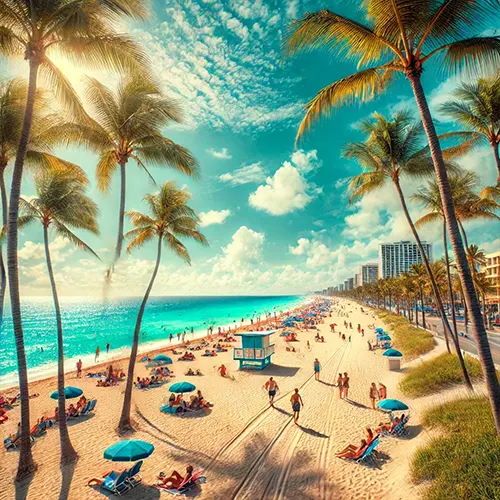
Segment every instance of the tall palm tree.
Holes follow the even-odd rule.
[[[120,206],[118,214],[118,231],[113,266],[120,257],[123,243],[126,185],[126,169],[131,159],[155,182],[149,170],[149,165],[163,167],[168,166],[190,176],[198,176],[198,163],[188,150],[162,135],[162,131],[169,123],[182,121],[182,115],[177,103],[164,96],[158,86],[142,72],[124,76],[115,92],[95,79],[88,79],[86,89],[86,97],[95,120],[87,120],[82,124],[75,123],[72,127],[63,126],[59,131],[61,141],[76,142],[99,152],[99,159],[96,170],[97,184],[100,189],[105,192],[109,190],[114,175],[119,168],[121,185],[120,190]]]
[[[57,52],[76,64],[93,67],[114,69],[126,71],[145,65],[148,61],[141,48],[129,37],[118,33],[117,26],[124,17],[143,19],[147,15],[146,0],[55,0],[48,1],[0,0],[0,54],[12,57],[22,57],[29,64],[29,83],[23,122],[13,170],[9,207],[7,252],[9,287],[16,348],[21,404],[21,446],[19,464],[16,479],[20,480],[32,473],[35,468],[31,451],[28,382],[20,302],[17,249],[18,245],[18,233],[17,229],[23,168],[29,141],[39,75],[40,71],[44,74],[59,100],[78,117],[84,118],[85,114],[69,81],[49,56]]]
[[[159,267],[161,259],[161,251],[163,245],[189,264],[190,260],[189,252],[179,238],[190,238],[202,244],[207,244],[205,236],[198,231],[199,223],[199,218],[192,208],[187,205],[191,197],[185,189],[178,190],[174,182],[165,182],[157,194],[148,195],[144,198],[149,208],[149,215],[145,215],[139,212],[126,212],[134,228],[124,236],[131,240],[127,247],[128,252],[141,247],[147,242],[157,239],[157,254],[156,263],[148,286],[140,307],[135,326],[131,354],[129,362],[125,395],[119,426],[119,432],[125,432],[133,429],[130,416],[134,371],[138,348],[140,330],[143,316]]]
[[[482,78],[470,83],[463,83],[454,90],[454,99],[441,104],[441,111],[447,114],[456,122],[465,127],[464,137],[471,138],[475,136],[480,139],[478,143],[487,141],[493,149],[496,167],[498,171],[496,184],[500,184],[500,155],[499,151],[500,143],[500,74],[490,79]]]
[[[422,309],[422,325],[424,329],[426,328],[425,311],[424,293],[423,292],[428,280],[428,273],[423,264],[418,263],[410,265],[410,273],[414,279],[414,280],[419,292],[419,296]]]
[[[20,197],[21,218],[18,225],[24,227],[35,222],[41,223],[43,230],[44,244],[47,269],[51,286],[56,317],[58,356],[58,397],[59,425],[61,449],[61,462],[66,463],[75,460],[77,456],[70,440],[66,422],[64,389],[65,385],[63,329],[59,300],[53,270],[49,244],[49,229],[57,236],[67,239],[76,246],[97,256],[94,251],[77,236],[73,233],[74,229],[86,230],[98,235],[97,220],[97,205],[85,195],[85,182],[71,170],[53,170],[39,173],[35,175],[35,187],[37,196],[28,200]]]
[[[433,170],[432,160],[427,148],[422,148],[421,141],[424,132],[421,123],[413,121],[408,112],[397,112],[391,121],[376,113],[372,118],[365,120],[361,123],[361,130],[369,136],[364,143],[350,143],[345,146],[343,154],[347,158],[357,160],[363,167],[365,171],[352,179],[349,185],[351,192],[351,201],[356,200],[390,182],[394,185],[407,222],[418,246],[422,258],[422,262],[428,274],[433,293],[442,318],[447,348],[449,349],[448,333],[452,333],[448,322],[440,293],[432,272],[428,257],[425,252],[419,235],[411,218],[401,184],[401,177],[406,176],[418,177],[432,174]],[[471,387],[470,380],[463,362],[464,378],[467,386]],[[454,339],[455,348],[460,359],[461,355],[458,339]],[[446,152],[452,156],[457,153],[455,149],[452,153]],[[448,163],[448,167],[452,168],[454,164]]]
[[[357,60],[359,71],[323,88],[307,106],[305,116],[299,128],[298,139],[319,116],[329,113],[333,107],[359,99],[365,101],[383,92],[396,76],[404,74],[412,89],[427,137],[451,242],[466,301],[471,315],[473,331],[486,384],[497,431],[500,436],[500,386],[482,318],[480,303],[476,293],[453,206],[444,158],[421,79],[422,74],[428,62],[436,56],[444,57],[442,68],[453,74],[463,67],[496,70],[500,64],[500,36],[473,36],[472,30],[481,31],[498,14],[498,0],[379,0],[364,0],[362,4],[367,22],[361,23],[327,10],[307,14],[292,24],[287,45],[289,55],[307,48],[325,47],[341,58]]]

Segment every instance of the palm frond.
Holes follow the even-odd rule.
[[[156,232],[152,226],[148,226],[150,227],[139,228],[136,230],[132,230],[126,233],[124,237],[128,239],[133,237],[127,246],[127,253],[131,253],[135,249],[141,248],[144,244],[152,240],[156,236]]]
[[[434,212],[430,212],[421,217],[414,222],[415,226],[415,227],[419,228],[434,222],[442,220],[442,216],[440,213]]]
[[[110,189],[112,178],[118,167],[118,159],[115,150],[110,150],[105,152],[100,155],[99,160],[96,167],[96,172],[97,186],[102,192],[106,192]]]
[[[166,233],[164,236],[164,242],[167,247],[171,250],[179,257],[189,264],[191,263],[191,259],[188,251],[184,244],[171,233]]]
[[[348,188],[350,192],[349,203],[351,204],[363,197],[363,196],[372,192],[382,187],[387,181],[386,175],[382,172],[366,172],[358,175],[352,178],[349,183]]]
[[[54,228],[57,234],[68,240],[74,245],[78,248],[85,251],[90,253],[95,256],[99,260],[101,260],[97,253],[88,245],[82,240],[78,237],[67,227],[63,224],[58,221],[54,221]]]

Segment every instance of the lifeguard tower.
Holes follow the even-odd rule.
[[[233,360],[239,360],[239,369],[255,369],[262,370],[271,363],[271,357],[275,351],[275,345],[270,343],[270,336],[276,332],[276,330],[271,330],[267,331],[260,331],[236,333],[235,336],[240,336],[242,339],[242,347],[235,347],[233,353]]]

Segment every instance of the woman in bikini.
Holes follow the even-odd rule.
[[[367,449],[368,445],[367,441],[363,438],[359,447],[350,444],[344,449],[335,455],[340,458],[345,458],[354,459],[359,458],[366,449]]]
[[[343,389],[343,393],[344,399],[348,399],[349,381],[350,379],[346,371],[344,374],[342,381]]]
[[[181,484],[184,486],[188,485],[193,474],[193,468],[191,465],[187,465],[186,470],[186,474],[184,477],[175,470],[172,473],[169,477],[165,478],[160,475],[159,478],[161,481],[161,486],[165,487],[169,489],[178,489]]]
[[[376,399],[379,398],[379,393],[378,391],[375,383],[371,383],[370,392],[369,391],[369,396],[371,400],[372,405],[372,409],[376,410],[375,405]]]
[[[343,397],[343,378],[341,373],[339,373],[337,381],[337,386],[339,390],[339,396],[341,400]]]

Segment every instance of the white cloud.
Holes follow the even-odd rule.
[[[240,185],[250,183],[258,183],[263,181],[266,177],[266,173],[260,162],[258,162],[253,164],[244,166],[234,171],[223,174],[218,178],[223,182],[227,182],[233,185]]]
[[[297,243],[299,244],[295,247],[290,246],[289,249],[290,253],[294,255],[301,255],[305,254],[307,250],[310,246],[310,241],[306,238],[300,238]]]
[[[227,209],[219,211],[211,210],[207,212],[202,212],[199,214],[200,222],[200,227],[205,227],[216,224],[220,224],[224,223],[227,218],[231,215],[231,211]]]
[[[316,150],[307,152],[300,150],[292,154],[291,162],[285,161],[282,166],[277,170],[273,176],[266,179],[266,184],[258,187],[256,191],[250,194],[249,199],[250,205],[259,210],[262,210],[273,215],[283,215],[298,210],[304,209],[321,190],[313,184],[308,182],[304,175],[321,166],[321,162],[317,158],[317,154]]]
[[[211,148],[212,149],[207,149],[207,152],[217,159],[222,159],[227,160],[232,159],[232,156],[227,148],[223,148],[219,151],[215,150]]]
[[[69,240],[59,236],[49,243],[50,254],[52,262],[62,262],[71,254],[77,250],[73,247],[67,248],[70,244]],[[28,261],[45,259],[45,251],[43,243],[35,243],[28,240],[18,252],[19,259],[23,261]]]
[[[290,253],[297,256],[306,256],[306,266],[314,269],[328,266],[332,266],[339,255],[338,252],[332,250],[324,243],[316,239],[310,240],[306,238],[300,238],[296,247],[289,246]]]
[[[257,232],[245,226],[241,226],[232,236],[232,241],[226,247],[222,247],[223,255],[217,265],[217,269],[228,270],[233,270],[247,267],[260,262],[262,255],[262,250],[265,237],[264,233]]]

